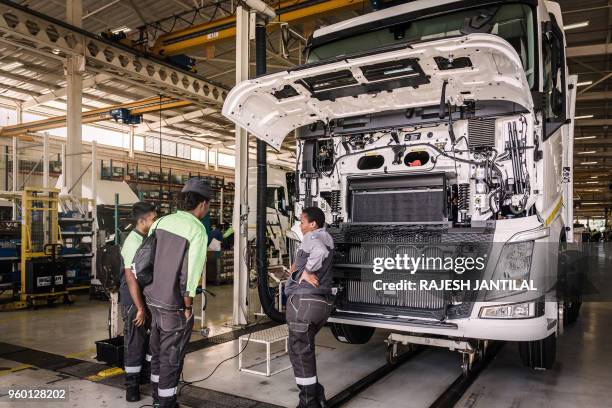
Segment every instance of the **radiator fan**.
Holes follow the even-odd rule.
[[[118,290],[120,285],[120,274],[122,265],[121,258],[120,247],[117,245],[106,245],[99,249],[97,256],[97,276],[105,290],[109,292],[114,292]]]

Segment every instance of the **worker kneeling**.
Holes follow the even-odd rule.
[[[179,198],[179,212],[160,218],[153,226],[150,233],[155,235],[156,240],[152,282],[145,286],[144,293],[152,315],[150,346],[152,356],[151,367],[151,377],[154,407],[175,408],[176,404],[176,394],[187,346],[191,335],[194,322],[192,306],[199,282],[205,266],[208,237],[201,220],[209,211],[211,192],[207,182],[193,177],[184,185]]]
[[[309,207],[302,210],[300,228],[304,235],[291,269],[291,275],[284,291],[288,298],[286,312],[289,334],[289,355],[295,375],[296,382],[299,389],[299,408],[317,408],[327,406],[323,386],[318,382],[315,355],[315,336],[326,323],[333,306],[331,265],[333,257],[334,245],[332,237],[325,229],[325,217],[321,208]]]

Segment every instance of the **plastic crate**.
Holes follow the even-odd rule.
[[[95,342],[97,355],[96,356],[96,360],[101,361],[109,365],[124,368],[124,340],[122,335],[114,338],[98,341]]]

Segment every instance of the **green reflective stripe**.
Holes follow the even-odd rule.
[[[233,227],[230,226],[224,233],[223,236],[224,239],[228,238],[230,235],[234,233]]]
[[[190,212],[178,211],[177,213],[166,216],[157,221],[150,230],[157,228],[182,237],[189,242],[188,261],[188,273],[186,285],[186,289],[190,297],[195,297],[200,278],[204,270],[206,261],[208,237],[204,225],[194,216]]]
[[[124,243],[121,250],[121,255],[123,259],[125,268],[130,268],[134,257],[144,238],[134,230],[129,234]]]

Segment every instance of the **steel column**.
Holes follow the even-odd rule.
[[[82,171],[82,107],[83,85],[82,74],[85,68],[85,58],[81,55],[73,55],[68,57],[66,62],[67,100],[67,158],[67,163],[65,176],[67,185],[72,187],[72,192],[77,198],[82,196],[81,182],[76,182]],[[66,0],[66,18],[68,23],[77,27],[81,27],[82,23],[82,0]]]
[[[43,161],[42,159],[43,167],[43,187],[48,189],[49,185],[49,135],[46,131],[43,135]]]
[[[235,131],[235,192],[233,217],[234,239],[234,282],[233,305],[233,325],[245,325],[248,321],[247,301],[249,272],[244,256],[247,246],[248,222],[248,199],[247,195],[248,187],[248,136],[246,130],[236,126]],[[249,12],[240,5],[236,10],[236,83],[248,79],[249,71]],[[218,158],[215,159],[215,167],[217,167]]]

